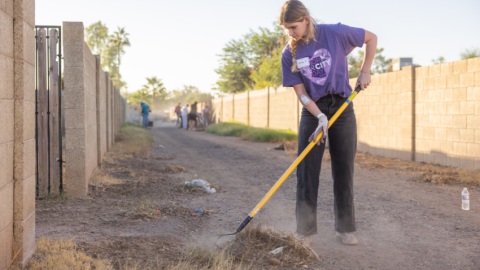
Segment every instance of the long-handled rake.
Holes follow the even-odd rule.
[[[265,204],[283,183],[298,165],[310,151],[320,139],[323,135],[323,130],[314,141],[312,141],[296,159],[293,163],[263,198],[250,213],[237,229],[236,232],[225,234],[220,235],[218,239],[215,241],[215,245],[220,248],[225,249],[233,253],[236,253],[243,243],[240,239],[239,234],[248,224],[258,212]],[[352,93],[344,103],[329,121],[329,129],[333,124],[355,97],[359,94],[361,90],[361,86],[359,84]],[[218,242],[222,237],[231,235],[236,235],[240,243],[236,249],[232,250],[219,246]]]

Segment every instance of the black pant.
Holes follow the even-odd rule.
[[[331,127],[328,131],[329,149],[331,157],[333,184],[335,221],[335,229],[339,232],[355,232],[355,223],[353,187],[354,159],[355,159],[357,138],[356,120],[352,102]],[[325,148],[324,143],[319,146],[316,144],[310,152],[299,165],[297,169],[297,193],[296,210],[297,232],[300,235],[311,235],[317,233],[317,220],[316,213],[320,171],[322,158]],[[301,118],[299,134],[298,155],[309,145],[308,139],[318,126],[318,119],[303,107]],[[327,117],[330,120],[346,99],[336,95],[328,95],[320,99],[315,103],[318,107]]]

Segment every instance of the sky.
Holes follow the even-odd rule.
[[[229,40],[241,38],[245,34],[260,27],[272,27],[285,0],[244,0],[240,1],[222,0],[135,0],[88,0],[76,1],[54,0],[36,0],[36,25],[61,25],[63,21],[72,21],[83,22],[85,27],[98,21],[106,25],[111,33],[123,26],[130,35],[131,47],[125,48],[126,54],[122,57],[121,70],[123,79],[127,82],[129,92],[134,92],[146,83],[146,77],[156,76],[161,78],[168,90],[179,89],[186,85],[195,85],[203,92],[212,92],[218,77],[214,70],[219,67],[219,55]],[[475,47],[480,48],[480,0],[466,0],[448,1],[440,0],[364,1],[342,0],[333,1],[305,0],[303,2],[313,17],[327,24],[340,22],[351,26],[363,28],[376,34],[378,38],[378,48],[384,48],[384,55],[388,58],[413,57],[413,63],[425,66],[431,65],[433,59],[443,56],[447,62],[460,60],[460,52]]]

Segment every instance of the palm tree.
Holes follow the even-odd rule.
[[[110,35],[110,42],[114,44],[114,45],[117,49],[117,60],[118,64],[117,75],[119,82],[120,80],[120,72],[121,54],[124,53],[124,46],[130,46],[130,42],[128,38],[129,34],[127,33],[126,32],[124,27],[122,28],[118,27],[118,31],[115,31],[111,37]]]
[[[164,86],[163,82],[159,78],[155,77],[149,77],[151,78],[146,78],[147,80],[147,84],[143,85],[143,88],[148,90],[149,94],[150,92],[152,96],[152,110],[154,110],[155,106],[155,95],[158,94],[162,96],[166,94],[166,89]]]

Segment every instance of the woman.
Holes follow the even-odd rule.
[[[207,103],[208,102],[204,102],[203,115],[203,124],[205,127],[208,126],[209,122],[210,113],[210,109]]]
[[[354,245],[359,242],[352,233],[356,230],[355,225],[353,187],[353,174],[357,135],[356,122],[353,104],[350,104],[332,126],[328,130],[328,121],[335,113],[353,91],[349,83],[347,56],[355,47],[361,47],[366,44],[364,61],[356,84],[365,89],[371,81],[370,70],[376,50],[377,37],[369,31],[340,24],[316,24],[303,4],[297,0],[286,1],[282,7],[277,21],[284,28],[290,39],[282,54],[282,64],[283,86],[292,87],[303,106],[299,130],[298,155],[302,152],[310,142],[318,137],[321,131],[325,131],[317,144],[299,165],[297,169],[297,192],[296,209],[297,233],[301,235],[306,245],[311,245],[312,235],[317,233],[316,211],[321,163],[325,147],[324,143],[328,134],[332,168],[336,237],[345,244]]]
[[[195,131],[195,123],[197,116],[197,102],[195,101],[191,106],[190,113],[189,111],[188,117],[189,127],[190,129]]]

